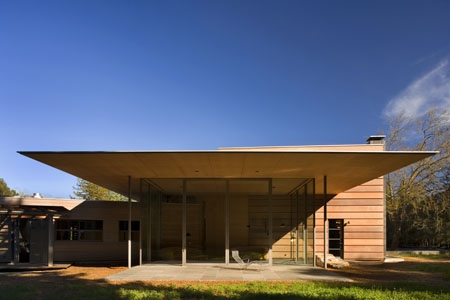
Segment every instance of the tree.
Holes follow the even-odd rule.
[[[432,109],[420,118],[398,116],[390,121],[389,134],[386,143],[387,150],[439,150],[439,154],[387,175],[386,194],[387,231],[388,246],[394,249],[400,246],[437,246],[448,243],[448,238],[450,205],[448,197],[449,182],[446,178],[450,172],[450,125],[448,112]]]
[[[73,187],[74,193],[74,198],[79,198],[91,200],[100,200],[121,201],[125,201],[129,199],[119,194],[90,182],[79,178],[77,180],[76,186]]]
[[[0,178],[0,195],[3,196],[15,196],[19,194],[14,190],[10,189],[6,183],[3,178]]]

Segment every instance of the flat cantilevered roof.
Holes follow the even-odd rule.
[[[372,151],[342,150],[338,147],[318,146],[320,147],[276,148],[233,148],[214,151],[118,151],[106,152],[100,151],[80,152],[76,151],[62,152],[36,151],[19,151],[19,153],[35,160],[124,195],[128,195],[128,177],[132,177],[132,195],[133,199],[139,199],[140,179],[145,178],[153,179],[186,178],[247,178],[302,179],[314,178],[316,182],[316,192],[320,194],[323,189],[323,178],[327,175],[327,194],[336,194],[414,163],[438,153],[434,151]]]

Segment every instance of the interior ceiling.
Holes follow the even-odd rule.
[[[316,182],[316,193],[320,194],[323,190],[323,177],[327,177],[327,194],[336,194],[421,160],[437,153],[433,151],[394,152],[388,151],[229,151],[202,151],[138,152],[134,151],[120,152],[43,152],[27,151],[18,153],[78,177],[89,181],[124,195],[128,195],[128,177],[132,179],[132,198],[139,199],[140,183],[140,178],[148,178],[155,181],[163,179],[176,178],[180,179],[189,178],[251,178],[256,179],[273,178],[274,184],[279,185],[278,194],[283,190],[288,191],[294,184],[308,178],[314,178]],[[282,187],[283,181],[287,185]],[[278,179],[291,179],[290,181]]]

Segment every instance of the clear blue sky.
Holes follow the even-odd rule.
[[[0,0],[0,89],[2,136],[0,147],[0,175],[10,187],[29,194],[37,191],[48,197],[69,197],[76,178],[20,155],[15,151],[92,150],[208,150],[231,146],[342,144],[364,143],[367,136],[386,131],[386,115],[394,115],[402,110],[415,115],[431,104],[450,107],[450,0],[417,1],[287,1],[233,0],[199,1],[10,1]]]

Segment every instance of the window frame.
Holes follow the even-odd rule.
[[[103,220],[83,220],[75,219],[77,220],[67,219],[56,219],[55,222],[55,241],[84,242],[103,242]]]

